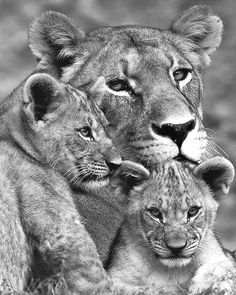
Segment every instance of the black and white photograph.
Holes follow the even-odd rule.
[[[0,0],[0,295],[236,295],[236,183],[235,179],[236,145],[236,0]]]

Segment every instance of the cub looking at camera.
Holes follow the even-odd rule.
[[[225,255],[214,234],[214,222],[219,198],[222,193],[227,193],[234,176],[234,168],[229,161],[221,157],[215,157],[200,164],[191,171],[190,166],[173,160],[159,164],[155,171],[150,174],[142,165],[126,161],[122,164],[112,182],[114,191],[119,190],[119,198],[122,189],[128,194],[127,207],[127,214],[110,255],[107,265],[108,272],[116,285],[123,285],[130,290],[143,286],[157,289],[165,287],[174,294],[188,290],[191,294],[200,293],[216,286],[227,290],[229,294],[234,294],[236,271],[232,263]]]
[[[110,282],[103,268],[94,243],[85,229],[75,205],[68,183],[72,183],[81,192],[88,192],[108,183],[111,171],[110,166],[113,168],[121,163],[120,155],[105,132],[104,127],[107,123],[102,113],[97,106],[86,94],[67,85],[44,73],[39,73],[31,76],[21,85],[1,104],[0,113],[0,259],[0,293],[5,294],[9,290],[21,294],[27,287],[27,282],[33,277],[39,280],[62,274],[63,279],[67,288],[65,294],[92,294],[92,292],[101,291],[103,295],[110,291]],[[101,78],[94,87],[94,98],[97,102],[100,98],[99,90],[95,93],[101,82]]]

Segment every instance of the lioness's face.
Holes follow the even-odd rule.
[[[222,24],[219,18],[206,6],[199,6],[188,10],[173,23],[169,31],[162,31],[155,28],[135,26],[105,27],[92,32],[84,36],[70,19],[63,15],[54,13],[42,15],[33,24],[30,31],[30,47],[39,60],[39,69],[51,69],[65,82],[77,87],[83,86],[87,87],[100,76],[104,76],[106,81],[105,95],[101,107],[110,123],[110,133],[114,141],[119,147],[124,158],[134,159],[148,164],[169,158],[184,157],[194,162],[199,162],[207,156],[207,143],[206,134],[202,125],[202,89],[201,74],[203,70],[209,63],[211,53],[219,46],[221,40]]]
[[[94,51],[89,60],[83,67],[82,71],[76,69],[76,63],[73,72],[65,72],[64,80],[77,87],[85,82],[92,81],[100,76],[104,76],[107,84],[104,98],[101,106],[110,124],[111,137],[123,152],[125,158],[133,158],[139,161],[154,162],[158,159],[174,158],[179,156],[183,156],[198,163],[206,151],[207,142],[201,119],[201,79],[199,74],[191,63],[175,49],[174,44],[160,33],[150,29],[148,31],[149,38],[143,40],[145,29],[138,29],[124,28],[115,33],[111,28],[100,34],[104,40],[99,42],[99,50]],[[94,33],[88,38],[96,40],[98,33]],[[84,77],[89,77],[89,81],[84,81]]]

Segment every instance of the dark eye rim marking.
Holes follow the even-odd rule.
[[[154,206],[147,208],[146,210],[151,217],[155,219],[158,219],[161,223],[163,220],[163,216],[160,210],[158,210],[160,209]]]
[[[107,86],[112,90],[116,92],[118,92],[125,91],[131,95],[135,94],[133,89],[127,81],[123,79],[117,78],[118,79],[114,79],[107,82]]]
[[[194,205],[190,207],[187,214],[188,215],[188,219],[192,218],[197,216],[200,211],[202,207],[200,206]]]
[[[175,82],[179,83],[177,82],[184,81],[187,77],[187,76],[193,72],[193,70],[189,68],[179,68],[175,70],[174,69],[172,76],[173,74],[173,77],[175,81]]]
[[[89,126],[85,126],[81,128],[78,128],[75,130],[79,133],[80,137],[87,141],[94,141],[94,137],[93,137],[91,128]]]

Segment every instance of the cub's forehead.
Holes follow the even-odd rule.
[[[63,84],[65,92],[65,96],[63,99],[67,100],[68,107],[68,111],[70,112],[74,112],[80,119],[87,117],[88,124],[96,128],[96,127],[100,128],[100,125],[104,126],[104,127],[108,125],[108,122],[103,113],[97,105],[88,94],[83,91],[76,89],[68,84]]]
[[[150,206],[155,205],[165,210],[167,210],[170,206],[175,207],[180,207],[184,209],[188,207],[194,203],[202,203],[203,199],[203,191],[200,186],[204,186],[203,181],[197,179],[193,174],[190,168],[184,164],[174,161],[164,163],[160,164],[152,173],[150,178],[143,191],[144,195],[143,199],[145,203],[144,206]]]

